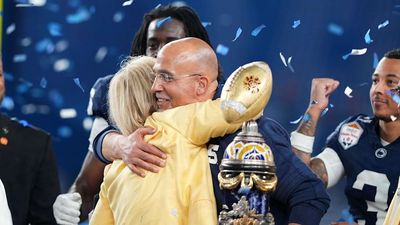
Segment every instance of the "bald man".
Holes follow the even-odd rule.
[[[248,76],[247,69],[251,69],[252,75],[258,77],[263,82],[259,84],[260,91],[252,95],[251,90],[239,88],[241,94],[249,96],[244,103],[238,102],[249,108],[237,118],[233,118],[230,124],[225,121],[219,100],[210,101],[216,88],[216,74],[211,73],[217,68],[216,57],[211,48],[205,48],[206,44],[202,41],[188,39],[183,46],[172,44],[161,53],[154,67],[156,76],[152,90],[159,88],[169,82],[190,79],[195,80],[179,87],[184,90],[195,87],[197,91],[190,93],[188,98],[184,99],[177,98],[173,95],[166,94],[161,97],[171,99],[171,104],[185,104],[179,107],[154,114],[146,119],[145,125],[156,128],[157,132],[153,135],[146,137],[150,144],[156,146],[169,156],[166,166],[160,173],[149,174],[144,178],[132,174],[122,160],[116,160],[110,165],[106,167],[104,181],[101,187],[100,197],[90,222],[97,225],[110,224],[135,224],[206,225],[217,224],[216,206],[206,146],[210,138],[221,136],[234,132],[241,127],[242,122],[252,119],[261,113],[271,93],[272,81],[270,71],[266,64],[261,62],[256,62],[249,64],[234,74],[233,82],[238,82],[241,86],[244,78]],[[110,98],[110,111],[112,116],[116,112],[122,112],[122,116],[129,116],[134,117],[135,113],[125,109],[127,105],[137,105],[142,108],[139,101],[132,101],[132,96],[117,96],[121,93],[131,93],[135,96],[140,96],[141,87],[134,87],[137,82],[129,86],[123,84],[134,82],[134,76],[147,77],[152,71],[142,66],[145,58],[139,58],[127,64],[138,66],[131,69],[123,69],[115,76],[111,82],[109,94]],[[208,66],[200,66],[190,74],[179,62],[190,67],[203,58]],[[182,47],[189,50],[194,54],[180,53],[171,61],[170,56],[176,49]],[[122,119],[117,125],[121,127],[126,127],[126,119]],[[170,73],[180,72],[174,79]],[[157,101],[159,107],[167,101]],[[250,104],[256,101],[260,104]]]
[[[292,151],[288,133],[275,121],[263,116],[257,122],[260,132],[273,153],[277,169],[278,184],[276,190],[271,194],[270,209],[275,218],[276,224],[300,224],[317,225],[329,206],[330,201],[322,182],[311,172],[309,168],[296,157]],[[159,53],[154,68],[157,77],[152,87],[152,91],[156,96],[158,106],[161,111],[212,98],[217,85],[215,81],[217,71],[215,67],[216,59],[214,52],[200,40],[192,38],[186,38],[169,43],[164,46]],[[103,161],[122,159],[133,172],[141,176],[148,176],[154,173],[144,173],[142,170],[161,173],[165,168],[161,168],[172,159],[156,147],[144,141],[143,136],[155,133],[152,128],[140,128],[128,136],[123,136],[109,129],[102,132],[97,136],[94,142],[94,148],[99,158],[103,157]],[[224,204],[230,206],[238,201],[236,196],[230,193],[224,193],[220,190],[218,181],[219,165],[223,157],[224,151],[239,131],[222,137],[213,139],[208,143],[208,156],[213,182],[215,196],[217,204],[217,214],[221,211]],[[210,117],[212,113],[206,113],[202,116]],[[174,119],[178,122],[182,118],[178,117]]]

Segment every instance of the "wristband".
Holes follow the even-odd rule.
[[[315,137],[313,136],[308,136],[300,133],[296,131],[293,131],[291,134],[290,141],[291,139],[291,145],[295,148],[303,152],[311,154],[313,151],[313,145]]]

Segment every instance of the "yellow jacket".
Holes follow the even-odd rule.
[[[96,225],[100,224],[137,225],[141,224],[150,225],[208,225],[217,224],[217,213],[213,190],[212,180],[208,160],[207,150],[205,145],[211,137],[218,137],[237,130],[242,124],[229,124],[225,122],[219,100],[209,101],[182,106],[159,113],[155,113],[147,119],[145,125],[156,128],[157,132],[151,136],[146,136],[146,140],[168,154],[165,168],[161,169],[159,173],[148,173],[142,178],[132,173],[120,159],[105,167],[104,180],[101,186],[100,197],[90,223]]]
[[[383,225],[400,225],[400,178],[397,190],[392,200],[389,208]]]

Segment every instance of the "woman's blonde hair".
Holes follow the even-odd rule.
[[[123,62],[120,69],[112,79],[110,83],[108,99],[109,103],[109,112],[111,121],[119,128],[123,135],[128,135],[140,127],[142,127],[146,119],[156,108],[155,96],[150,91],[153,80],[153,67],[155,63],[155,59],[147,56],[140,56],[138,57],[130,57]]]

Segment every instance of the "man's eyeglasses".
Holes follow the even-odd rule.
[[[167,73],[158,73],[154,72],[154,79],[157,80],[157,79],[165,83],[168,83],[173,81],[178,80],[185,78],[197,76],[203,76],[200,74],[193,74],[178,76],[176,77]]]

